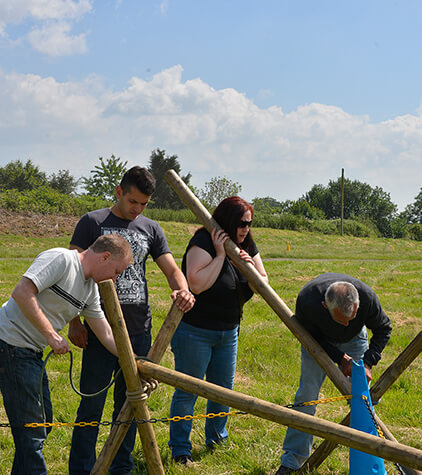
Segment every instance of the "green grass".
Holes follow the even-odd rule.
[[[422,279],[421,275],[422,243],[416,241],[340,237],[266,229],[254,229],[254,234],[270,278],[270,284],[293,311],[296,294],[308,280],[323,272],[345,272],[361,279],[373,287],[377,293],[385,310],[392,320],[393,330],[392,338],[384,351],[382,361],[373,369],[374,381],[380,376],[422,328]],[[293,402],[300,375],[300,354],[299,343],[261,297],[255,296],[246,306],[241,326],[235,390],[282,405]],[[226,474],[261,474],[274,473],[279,463],[286,427],[247,415],[230,417],[229,426],[230,440],[211,454],[205,450],[203,421],[194,421],[192,435],[194,466],[188,473],[213,475]],[[420,383],[422,364],[419,356],[385,395],[376,409],[377,413],[400,442],[422,450],[422,392]],[[32,259],[41,251],[50,247],[67,246],[69,238],[39,239],[0,235],[0,301],[5,301]],[[50,358],[47,369],[50,380],[55,421],[73,421],[80,398],[71,390],[68,378],[69,358],[64,356]],[[157,333],[170,307],[170,293],[165,279],[153,261],[148,261],[147,267],[153,316],[153,334]],[[44,453],[50,474],[66,474],[71,437],[71,428],[54,428],[47,438]],[[162,223],[175,257],[181,257],[189,237],[198,226],[178,223]],[[166,474],[184,474],[186,469],[171,464],[168,446],[168,424],[157,423],[154,427]],[[314,474],[348,474],[348,448],[337,448]],[[173,389],[161,384],[148,402],[152,417],[168,416]],[[0,428],[0,475],[10,473],[13,455],[13,442],[9,428]],[[318,406],[317,416],[332,421],[340,421],[348,410],[344,401]],[[135,473],[147,473],[139,438],[134,453],[136,468]],[[338,391],[330,381],[325,381],[320,397],[338,396]],[[108,427],[101,427],[97,446],[100,451],[109,433]],[[80,365],[81,351],[74,348],[75,362],[74,376],[77,380]],[[109,393],[103,420],[111,420],[112,405]],[[168,349],[161,364],[172,368],[172,355]],[[205,401],[199,397],[195,410],[197,414],[205,412]],[[397,473],[392,463],[386,462],[387,473]],[[0,422],[7,421],[6,416],[0,403]]]

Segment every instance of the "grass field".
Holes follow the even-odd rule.
[[[422,328],[422,243],[415,241],[342,237],[254,228],[254,235],[264,261],[272,286],[292,311],[297,293],[306,282],[322,272],[344,272],[359,278],[375,289],[386,312],[392,320],[393,334],[380,362],[373,370],[374,381],[390,365]],[[260,297],[255,295],[245,307],[244,316],[241,326],[235,390],[281,405],[293,402],[299,379],[300,365],[300,345],[287,328]],[[206,450],[204,440],[204,421],[194,421],[192,436],[194,465],[188,473],[209,475],[226,474],[273,474],[279,464],[286,427],[246,415],[231,417],[228,424],[230,437],[228,443],[211,453]],[[419,356],[385,395],[376,409],[377,413],[388,426],[399,442],[422,450],[422,393],[421,376],[422,362]],[[39,239],[5,235],[0,237],[0,298],[3,303],[34,257],[41,251],[51,247],[68,245],[69,236],[55,239]],[[72,422],[75,416],[79,398],[71,389],[68,376],[69,360],[67,356],[50,358],[47,369],[49,374],[55,421]],[[71,435],[71,428],[54,428],[47,439],[44,452],[50,474],[66,474]],[[148,261],[147,268],[153,317],[153,332],[156,334],[170,307],[169,291],[166,282],[158,268],[152,261]],[[187,242],[196,226],[174,223],[162,223],[175,257],[180,259]],[[336,449],[314,474],[348,474],[348,448]],[[173,389],[161,384],[148,402],[152,417],[158,418],[168,416]],[[168,447],[168,424],[157,423],[154,427],[166,473],[181,474],[188,471],[172,464]],[[0,428],[0,475],[10,473],[13,456],[13,442],[9,428]],[[317,416],[332,421],[340,421],[347,412],[347,406],[344,401],[318,406]],[[134,452],[136,467],[135,473],[147,473],[139,439]],[[320,397],[328,397],[340,394],[330,381],[325,381]],[[77,380],[80,365],[81,351],[74,348],[75,363],[74,374]],[[100,451],[106,439],[109,428],[101,427],[98,445]],[[111,396],[109,394],[103,420],[111,420]],[[197,399],[196,414],[203,413],[205,409],[205,400]],[[172,355],[168,349],[163,361],[164,366],[172,367]],[[398,473],[392,463],[386,462],[387,473]],[[6,416],[0,402],[0,422],[6,422]],[[319,444],[321,439],[315,439],[315,445]]]

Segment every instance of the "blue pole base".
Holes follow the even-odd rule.
[[[362,359],[357,363],[353,361],[352,378],[351,420],[350,427],[372,435],[378,435],[375,425],[364,401],[362,395],[367,397],[371,409],[373,409],[366,377],[365,369]],[[384,460],[378,457],[354,449],[350,449],[349,456],[349,475],[370,475],[374,474],[387,475],[384,464]]]

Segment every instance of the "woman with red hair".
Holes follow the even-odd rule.
[[[236,365],[238,336],[243,304],[251,298],[253,293],[242,273],[235,267],[225,253],[224,243],[229,237],[240,249],[240,256],[253,265],[266,281],[267,277],[262,261],[250,232],[253,216],[253,206],[238,196],[224,199],[214,211],[213,216],[223,230],[217,231],[215,227],[210,235],[205,228],[199,228],[189,243],[183,258],[182,269],[187,278],[190,289],[195,296],[196,302],[193,308],[185,314],[172,339],[172,350],[174,354],[176,370],[201,379],[205,376],[207,381],[232,390]],[[169,443],[174,461],[184,464],[190,463],[192,446],[190,440],[192,421],[170,422],[170,439]],[[206,446],[211,447],[226,440],[228,436],[226,427],[227,417],[206,418],[205,429]],[[171,407],[171,417],[178,416],[192,415],[197,396],[176,388],[173,397]],[[208,400],[207,405],[207,413],[229,412],[229,407]]]

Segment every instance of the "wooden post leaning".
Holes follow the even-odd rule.
[[[148,358],[157,363],[160,362],[184,313],[173,303],[168,314],[157,335],[147,356]],[[121,425],[113,425],[107,440],[101,451],[91,472],[92,475],[108,473],[107,472],[129,428],[125,423]],[[132,407],[127,399],[118,416],[118,420],[125,421],[130,419],[133,415]],[[151,419],[148,414],[144,419]],[[149,426],[151,424],[142,424]]]
[[[351,384],[328,355],[317,342],[302,326],[293,315],[292,312],[274,290],[264,280],[252,264],[245,262],[239,255],[240,250],[232,240],[228,239],[225,243],[225,249],[228,255],[242,272],[253,287],[255,291],[259,293],[305,348],[310,353],[343,395],[347,395],[351,393]],[[199,220],[210,233],[214,227],[221,228],[205,208],[177,174],[174,170],[168,170],[165,175],[166,179],[180,197],[196,216]]]
[[[141,374],[186,391],[259,417],[328,439],[349,447],[392,461],[406,464],[417,469],[422,469],[422,450],[417,449],[372,435],[306,414],[228,389],[146,361],[137,361],[138,367]]]
[[[142,385],[138,373],[136,362],[123,316],[116,291],[112,280],[107,280],[99,283],[99,287],[108,320],[112,329],[119,356],[119,363],[123,373],[127,389],[127,394],[131,395],[130,401],[132,412],[136,419],[141,420],[149,419],[149,412],[145,400],[142,399],[143,393]],[[164,475],[164,470],[154,432],[151,424],[145,423],[138,423],[138,430],[141,440],[148,468],[150,474]],[[106,469],[101,473],[107,473]]]
[[[422,351],[422,330],[409,344],[388,368],[384,372],[370,390],[371,398],[374,401],[379,401],[384,394],[406,369],[419,355]],[[311,455],[300,471],[305,471],[317,468],[330,454],[336,448],[337,444],[325,439]],[[412,469],[406,467],[402,467],[408,475],[414,475],[421,474],[422,472]],[[342,425],[350,425],[350,412],[341,422]],[[396,441],[393,437],[391,440]]]

